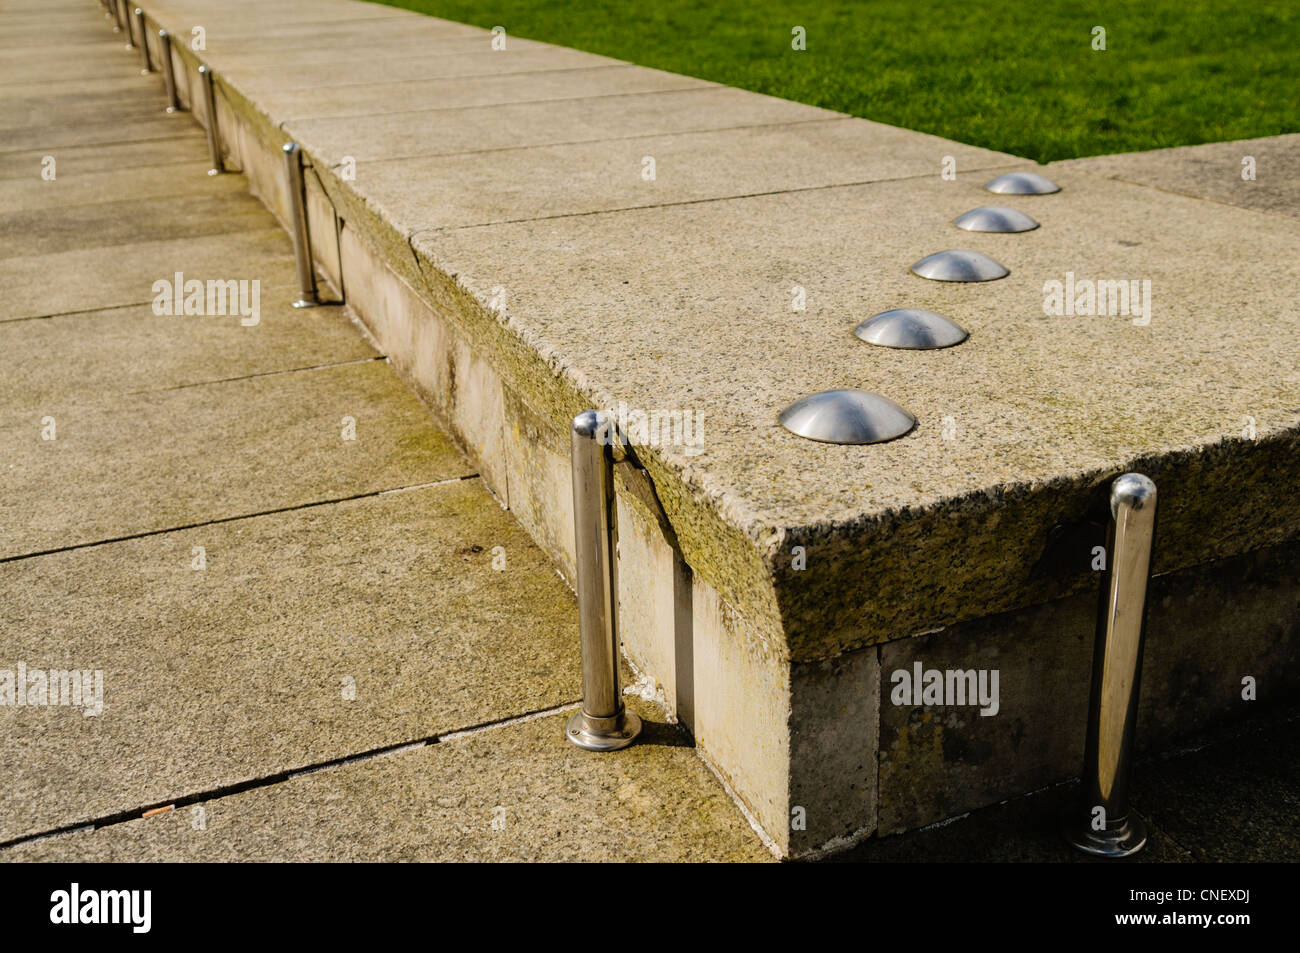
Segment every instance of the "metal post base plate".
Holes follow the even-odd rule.
[[[1090,855],[1113,858],[1127,857],[1137,853],[1146,846],[1148,834],[1145,822],[1134,813],[1130,813],[1117,828],[1097,831],[1088,823],[1067,825],[1061,830],[1066,840],[1077,849]]]
[[[566,736],[570,742],[584,749],[594,751],[610,751],[622,749],[633,743],[642,730],[641,719],[635,714],[625,710],[611,718],[598,718],[589,716],[579,709],[569,720],[566,727]]]

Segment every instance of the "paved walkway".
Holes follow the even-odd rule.
[[[3,0],[0,32],[0,692],[7,670],[103,672],[103,711],[27,706],[2,710],[12,742],[0,753],[0,859],[767,859],[770,857],[720,786],[655,707],[643,744],[607,759],[565,744],[559,726],[578,697],[577,635],[573,601],[545,556],[489,494],[466,460],[341,306],[296,312],[290,242],[237,174],[210,178],[203,135],[190,117],[164,115],[158,77],[137,77],[135,56],[89,0]],[[228,18],[209,32],[215,42],[238,39],[222,65],[318,155],[359,161],[367,190],[423,254],[503,279],[543,339],[562,340],[613,392],[625,384],[649,405],[730,407],[714,464],[768,506],[860,507],[810,490],[796,501],[774,495],[811,450],[800,445],[775,463],[724,451],[746,445],[771,408],[845,370],[822,357],[873,302],[910,286],[903,266],[931,246],[958,205],[991,201],[978,183],[1014,159],[714,85],[512,38],[509,66],[477,76],[481,32],[430,21],[446,47],[431,59],[403,13],[375,7],[372,21],[331,24],[326,4],[300,26],[296,10],[261,5],[204,9]],[[1170,339],[1221,357],[1196,289],[1218,240],[1198,239],[1187,261],[1176,259],[1195,229],[1248,232],[1232,260],[1261,302],[1271,239],[1294,249],[1295,189],[1279,178],[1294,154],[1294,137],[1061,164],[1018,298],[999,288],[967,318],[994,347],[913,396],[937,408],[956,406],[991,433],[999,417],[989,380],[1019,381],[1026,361],[1048,377],[1041,386],[1096,402],[1053,368],[1070,348],[1094,354],[1096,337],[1035,339],[1024,305],[1057,261],[1113,262],[1113,232],[1146,244],[1135,269],[1166,258]],[[1145,859],[1259,859],[1293,855],[1296,839],[1293,746],[1282,736],[1231,741],[1153,765],[1142,775],[1162,837]],[[1283,327],[1290,305],[1252,317],[1234,361],[1182,394],[1187,367],[1142,353],[1154,406],[1179,406],[1197,430],[1155,435],[1171,443],[1217,434],[1242,406],[1276,413],[1260,420],[1282,427],[1294,409],[1285,392],[1236,399],[1226,379],[1268,380],[1293,357],[1260,324]],[[864,844],[846,860],[1068,859],[1050,831],[1058,793],[1013,802],[938,829]],[[156,315],[154,281],[188,277],[258,281],[257,321],[239,315]],[[622,325],[658,365],[621,366],[592,318],[587,265],[598,253],[630,276],[605,314],[631,303],[659,321]],[[776,342],[791,336],[785,292],[798,266],[823,261],[794,374],[778,348],[755,354],[751,329],[718,319],[719,287]],[[876,495],[918,491],[881,482],[962,471],[962,461],[886,457]],[[762,407],[732,408],[733,396],[694,376],[761,366]],[[760,266],[680,240],[686,206],[694,229],[717,227],[747,241]],[[898,275],[864,277],[839,251],[898,244]],[[1259,189],[1225,186],[1221,167],[1246,149],[1269,172]],[[264,20],[287,17],[275,38],[238,33],[238,20],[256,6]],[[1016,446],[972,447],[1008,472],[1025,467]],[[357,44],[342,86],[324,41]],[[955,146],[962,185],[947,186],[932,171]],[[710,333],[715,361],[698,361],[699,329]],[[1098,224],[1098,211],[1124,197],[1123,216]],[[1107,454],[1137,445],[1127,432],[1108,437]],[[640,175],[645,154],[658,158],[660,179]],[[451,183],[414,194],[412,176]],[[960,290],[926,288],[939,307]]]
[[[0,778],[0,858],[138,859],[159,854],[200,859],[771,859],[711,773],[655,708],[640,708],[651,724],[646,743],[612,758],[584,754],[563,741],[561,723],[579,696],[576,608],[562,581],[341,306],[297,311],[291,242],[238,175],[208,177],[205,141],[190,115],[164,115],[159,77],[137,77],[137,61],[90,0],[5,2],[0,43],[0,431],[4,460],[0,501],[0,681],[54,669],[92,672],[80,707],[4,707]],[[260,283],[256,313],[157,315],[153,283],[181,272],[188,278],[246,281]]]

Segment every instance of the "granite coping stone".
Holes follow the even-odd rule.
[[[639,448],[691,564],[718,579],[741,605],[761,605],[766,593],[742,590],[744,544],[721,557],[729,526],[762,556],[795,658],[817,656],[1072,592],[1092,582],[1081,540],[1064,570],[1054,566],[1053,531],[1106,519],[1101,484],[1125,469],[1143,469],[1164,486],[1158,572],[1204,562],[1286,538],[1300,530],[1296,497],[1300,370],[1291,287],[1300,279],[1300,238],[1287,220],[1064,171],[1060,195],[1020,201],[1044,226],[1025,235],[964,234],[949,224],[958,213],[987,201],[983,173],[938,177],[500,225],[419,232],[411,239],[428,281],[449,304],[503,327],[596,406],[696,410],[704,414],[705,446]],[[907,438],[874,446],[840,447],[799,440],[776,422],[779,410],[804,394],[839,386],[880,391],[917,414],[920,426]],[[1081,278],[1150,280],[1154,305],[1149,325],[1125,316],[1055,317],[1044,313],[1044,283],[1067,280],[1067,271]],[[873,313],[905,305],[946,313],[973,334],[961,347],[931,353],[872,348],[852,338],[854,324]],[[1010,278],[977,286],[929,282],[908,273],[907,264],[947,246],[977,249],[1009,265]],[[790,311],[794,285],[806,289],[806,311]],[[1188,242],[1188,234],[1234,235],[1233,241]],[[506,289],[504,310],[488,307],[493,287]],[[808,571],[792,566],[795,545],[806,547]],[[578,406],[573,400],[547,409],[560,420]],[[620,347],[608,346],[615,321]]]
[[[495,74],[468,78],[452,77],[330,87],[322,91],[314,88],[279,90],[268,88],[259,95],[259,103],[266,112],[286,118],[281,122],[313,118],[373,117],[387,113],[412,113],[435,109],[457,109],[515,103],[601,96],[619,96],[717,85],[678,74],[621,64],[611,64]]]
[[[1059,166],[1236,206],[1300,218],[1300,133],[1272,137],[1241,140],[1095,157],[1059,162]],[[1252,160],[1253,165],[1244,164],[1246,159]]]
[[[851,118],[833,117],[779,123],[479,152],[467,163],[464,155],[433,155],[374,161],[357,156],[356,180],[392,226],[417,232],[433,226],[448,228],[490,225],[518,220],[568,216],[787,191],[816,189],[851,181],[865,182],[916,176],[922,168],[936,168],[943,153],[952,153],[963,169],[995,168],[1011,158]],[[416,192],[408,188],[411,180],[449,183],[441,189]],[[641,175],[646,155],[655,160],[655,178],[649,182]],[[894,139],[897,147],[886,154],[874,148],[883,139]],[[298,124],[288,123],[288,131],[296,135]]]
[[[513,222],[496,224],[504,204],[461,208],[427,199],[448,186],[432,156],[411,159],[407,177],[341,179],[321,166],[365,156],[451,150],[458,139],[497,148],[519,146],[521,168],[546,157],[525,154],[578,121],[598,143],[602,99],[577,115],[572,104],[504,105],[427,113],[437,123],[422,127],[412,114],[292,121],[269,105],[268,84],[352,86],[430,76],[445,57],[367,63],[348,59],[321,73],[316,66],[241,68],[238,51],[214,42],[206,53],[238,110],[269,136],[301,138],[336,209],[456,326],[536,412],[557,422],[590,405],[703,412],[707,437],[699,455],[671,446],[638,448],[689,563],[744,615],[780,619],[777,651],[804,661],[1078,591],[1093,581],[1086,568],[1093,524],[1104,520],[1104,483],[1124,469],[1143,469],[1165,489],[1157,570],[1171,571],[1284,539],[1300,531],[1300,505],[1284,488],[1295,484],[1300,408],[1293,299],[1300,242],[1287,220],[1055,166],[1062,194],[1014,200],[1044,225],[1025,235],[966,234],[949,224],[956,215],[992,200],[980,187],[994,172],[1033,166],[983,151],[986,171],[958,162],[955,181],[939,174],[958,144],[845,118],[842,126],[862,129],[863,147],[825,156],[791,155],[786,173],[752,158],[748,136],[709,156],[719,170],[746,163],[774,194],[743,197],[682,189],[683,204],[603,211],[588,196],[617,193],[598,172],[567,212],[521,187]],[[776,424],[779,410],[799,396],[838,385],[879,390],[915,412],[922,424],[903,440],[867,448],[800,442]],[[869,348],[850,335],[861,318],[894,307],[925,307],[948,314],[973,333],[956,349],[920,354]],[[1068,278],[1150,281],[1155,309],[1150,325],[1119,317],[1057,317],[1044,314],[1045,283]],[[906,270],[923,255],[953,247],[983,251],[1010,267],[1010,278],[974,286],[926,282]],[[627,97],[641,112],[611,116],[604,139],[683,132],[656,126],[655,99],[770,103],[756,94],[710,89]],[[908,178],[860,184],[866,156],[891,157],[911,137],[919,156]],[[475,53],[485,72],[501,73],[512,54]],[[735,108],[715,109],[713,131],[734,125]],[[159,2],[159,17],[204,6]],[[793,566],[793,547],[807,550],[809,571]],[[805,311],[791,310],[797,285],[808,295]],[[506,307],[491,305],[495,288],[506,289]],[[536,112],[536,127],[515,128]]]
[[[335,119],[299,119],[285,124],[284,131],[314,156],[333,166],[347,154],[359,161],[415,156],[486,152],[532,146],[627,138],[843,118],[833,112],[719,86],[706,86],[626,96],[604,96],[534,103],[510,103],[460,109],[447,116],[442,110]],[[640,163],[632,172],[640,178]]]

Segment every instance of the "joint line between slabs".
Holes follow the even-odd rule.
[[[581,702],[575,701],[554,707],[505,718],[415,740],[385,745],[354,754],[337,757],[297,768],[287,769],[228,785],[188,794],[161,802],[120,811],[89,820],[65,825],[46,831],[17,837],[0,843],[1,850],[52,838],[84,832],[93,833],[106,828],[160,813],[167,813],[186,807],[214,801],[253,790],[271,787],[292,780],[325,771],[436,745],[454,740],[548,717],[580,708]]]
[[[169,534],[266,516],[293,512],[358,500],[381,497],[389,494],[405,492],[462,482],[479,478],[478,472],[441,480],[399,487],[395,487],[281,507],[251,513],[241,514],[119,536],[32,552],[0,557],[0,564]]]

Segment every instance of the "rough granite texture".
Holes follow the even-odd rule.
[[[613,758],[579,750],[564,740],[562,726],[567,714],[518,723],[304,776],[203,804],[206,830],[196,830],[193,806],[99,830],[37,841],[3,851],[0,859],[16,861],[499,861],[707,861],[767,862],[771,857],[676,729],[661,723],[652,707],[633,704],[649,722],[644,741]]]
[[[1300,133],[1259,139],[1252,139],[1087,158],[1056,163],[1056,167],[1078,169],[1094,174],[1239,207],[1300,218]],[[1245,162],[1253,158],[1253,167]]]
[[[153,283],[181,271],[187,278],[252,280],[258,275],[250,269],[250,261],[293,263],[292,247],[286,235],[272,219],[262,216],[257,229],[221,233],[219,224],[216,233],[169,240],[137,241],[97,248],[92,234],[89,247],[72,248],[49,254],[25,255],[0,259],[0,285],[7,292],[0,300],[0,322],[153,302]],[[264,297],[291,295],[297,290],[296,282],[279,288],[263,282],[261,292]]]
[[[641,451],[690,563],[744,608],[771,598],[742,567],[756,550],[770,573],[793,658],[813,658],[992,611],[1063,595],[1085,584],[1083,556],[1062,566],[1052,550],[1057,533],[1097,514],[1108,478],[1125,469],[1142,469],[1162,487],[1160,572],[1283,540],[1300,529],[1296,423],[1300,416],[1300,363],[1291,349],[1296,307],[1284,294],[1250,305],[1284,271],[1300,279],[1300,256],[1278,259],[1278,247],[1300,250],[1300,239],[1284,220],[1076,174],[1060,176],[1067,190],[1034,202],[1044,228],[1022,235],[953,235],[952,216],[981,202],[983,175],[880,184],[480,228],[421,232],[413,240],[431,281],[444,274],[447,299],[469,308],[505,287],[506,314],[490,314],[605,407],[684,408],[704,413],[706,446],[696,457],[670,447]],[[838,447],[804,441],[779,428],[777,411],[803,394],[835,387],[862,387],[883,392],[919,416],[918,430],[902,440],[868,447]],[[1136,326],[1131,318],[1045,316],[1043,285],[1066,274],[1151,280],[1154,305],[1150,325]],[[863,316],[900,305],[946,312],[973,334],[960,348],[920,353],[868,347],[853,339],[851,329]],[[927,282],[899,268],[864,268],[845,246],[908,261],[958,243],[1008,261],[1012,276],[987,286]],[[1196,228],[1236,236],[1190,257],[1183,236]],[[791,313],[789,288],[807,287],[807,311]],[[620,348],[608,347],[607,315],[619,315]],[[793,546],[805,546],[808,570],[792,567]],[[1224,493],[1226,486],[1250,486],[1252,493]]]
[[[6,447],[5,493],[0,498],[0,559],[63,547],[385,490],[464,477],[474,472],[449,440],[428,425],[427,412],[384,363],[374,361],[129,395],[94,404],[52,403],[40,413],[0,417],[0,446]],[[41,439],[45,417],[54,417],[56,440]],[[344,439],[345,416],[355,421],[355,440]]]
[[[128,125],[114,146],[56,146],[58,178],[40,180],[41,143],[0,155],[0,272],[7,280],[0,344],[0,440],[5,506],[0,509],[0,670],[70,668],[103,672],[102,712],[36,705],[1,709],[11,742],[0,755],[0,842],[130,818],[158,805],[203,801],[216,837],[205,843],[238,857],[457,857],[469,853],[597,859],[770,859],[681,734],[650,707],[644,746],[614,765],[565,743],[559,717],[489,729],[460,741],[456,733],[574,704],[580,693],[575,606],[549,559],[501,507],[340,306],[293,310],[295,282],[288,238],[244,191],[243,176],[207,177],[204,144],[187,116],[167,125],[167,139]],[[261,280],[261,321],[248,328],[235,316],[155,316],[148,302],[153,281],[177,270],[192,276]],[[97,117],[66,88],[46,97],[9,77],[0,62],[0,101],[16,85],[25,89],[8,115],[20,128],[67,129],[130,118],[110,105]],[[478,848],[461,834],[478,826],[468,807],[431,842],[429,809],[452,821],[467,798],[481,800],[489,823],[499,802],[509,806],[505,836],[492,832]],[[74,835],[38,842],[85,861],[130,824],[115,824],[94,840]],[[437,745],[378,760],[352,760],[433,738]],[[356,832],[321,837],[322,824],[347,815]],[[226,795],[249,785],[266,785],[247,809]],[[390,839],[372,837],[377,817],[391,808]],[[599,815],[585,809],[600,784],[610,785]],[[54,47],[49,69],[79,54],[73,47]],[[56,418],[57,440],[40,440],[44,416]],[[356,417],[356,441],[341,439],[344,415]],[[71,0],[51,0],[41,11],[56,18]],[[94,5],[77,3],[79,17],[99,20]],[[342,797],[317,785],[343,777]],[[0,853],[21,860],[29,847]]]
[[[1285,539],[1300,524],[1293,501],[1267,481],[1295,482],[1296,356],[1276,343],[1294,323],[1294,305],[1263,290],[1280,251],[1294,280],[1295,238],[1283,220],[1057,167],[1062,196],[1023,200],[1045,227],[1033,236],[969,236],[946,224],[962,210],[990,201],[977,186],[1016,159],[716,86],[661,86],[663,74],[512,38],[509,54],[490,51],[486,32],[398,12],[336,1],[214,6],[209,0],[158,3],[151,11],[180,35],[197,16],[210,32],[205,52],[218,77],[220,124],[230,163],[265,185],[277,171],[263,166],[289,135],[309,146],[309,191],[318,208],[332,202],[342,237],[381,256],[455,331],[455,388],[468,385],[484,421],[454,420],[460,439],[475,444],[484,478],[499,486],[488,451],[506,398],[544,422],[540,435],[587,404],[686,409],[705,413],[706,446],[701,456],[644,447],[633,454],[652,476],[650,522],[667,527],[696,574],[693,600],[723,620],[721,653],[743,647],[765,661],[730,684],[773,700],[754,727],[764,824],[781,826],[787,796],[828,814],[842,834],[875,822],[876,642],[953,621],[1055,598],[1053,619],[1069,618],[1070,597],[1091,579],[1084,565],[1105,482],[1119,465],[1143,465],[1162,484],[1162,569],[1180,569]],[[116,261],[85,247],[59,251],[59,223],[67,237],[103,222],[103,239],[116,243],[112,218],[75,220],[94,211],[57,212],[49,253],[1,263],[19,291],[12,315],[28,319],[52,272],[82,268],[112,296],[187,243],[220,267],[232,267],[219,235],[182,239],[204,225],[156,218],[179,241],[124,245],[122,277]],[[923,418],[913,438],[876,448],[814,448],[775,427],[775,414],[819,382],[879,387]],[[951,355],[878,354],[846,333],[866,314],[907,303],[949,312],[977,335]],[[1043,319],[1042,282],[1079,277],[1151,279],[1156,319]],[[946,246],[976,247],[1007,263],[1013,276],[986,288],[936,287],[904,273],[911,260]],[[12,96],[20,122],[11,128],[29,163],[37,141],[64,143],[72,156],[108,133],[86,116],[65,134],[39,123],[42,90]],[[496,85],[483,103],[470,96],[393,113],[395,91],[436,93],[490,75]],[[511,100],[520,74],[579,77],[587,94]],[[748,700],[736,691],[728,697],[725,674],[738,671],[697,652],[703,685],[722,688],[721,708]],[[172,129],[136,117],[126,100],[113,118],[128,138]],[[287,401],[327,404],[338,389],[304,387]],[[348,90],[345,112],[315,114],[330,89]],[[31,68],[24,55],[0,56],[0,80]],[[158,426],[159,404],[143,412],[186,457],[185,435]],[[59,289],[61,305],[88,296],[92,282]],[[1186,235],[1246,236],[1237,248],[1210,239],[1189,245]],[[1261,331],[1272,351],[1224,317],[1249,315],[1250,331]],[[954,764],[980,764],[976,742],[954,753]],[[65,88],[49,91],[48,108],[71,107]],[[789,308],[796,284],[808,293],[805,312]],[[139,419],[114,436],[141,443]],[[951,155],[960,171],[956,182],[937,172]],[[352,17],[361,38],[336,49]],[[199,61],[177,47],[184,78]],[[201,429],[210,417],[170,409]],[[825,762],[828,785],[802,762]],[[362,159],[356,180],[345,174],[348,157]],[[656,159],[657,176],[644,178],[645,158]]]
[[[0,350],[10,362],[0,383],[0,410],[42,417],[53,406],[70,403],[111,405],[123,395],[309,368],[327,364],[375,359],[377,355],[343,308],[334,306],[308,310],[291,308],[287,295],[277,294],[274,301],[263,302],[259,324],[246,328],[237,319],[156,315],[149,304],[23,321],[0,322]],[[150,341],[148,348],[141,348],[142,335]]]
[[[0,804],[0,842],[381,748],[573,702],[580,697],[576,606],[546,557],[474,479],[343,503],[223,523],[13,562],[0,568],[6,623],[0,633],[0,667],[101,669],[104,712],[95,718],[71,708],[2,708],[8,732],[22,743],[6,745],[0,761],[6,781]],[[204,548],[206,569],[193,569],[194,547]],[[494,569],[498,546],[504,551],[505,569]]]
[[[395,82],[452,75],[507,74],[512,57],[532,54],[558,65],[563,50],[514,41],[508,52],[456,52],[489,39],[484,34],[437,38],[437,56],[368,61],[364,45],[322,69],[214,40],[206,51],[235,110],[269,136],[301,138],[339,215],[447,318],[538,414],[561,420],[587,405],[694,410],[704,415],[707,444],[698,457],[667,446],[639,450],[691,566],[746,616],[780,619],[779,652],[807,661],[963,619],[1068,595],[1087,579],[1051,547],[1095,514],[1100,487],[1122,469],[1144,469],[1162,486],[1161,572],[1287,539],[1300,529],[1300,504],[1283,488],[1295,482],[1300,399],[1294,304],[1283,291],[1300,277],[1300,240],[1281,218],[1053,167],[1062,194],[1017,199],[1044,227],[1023,235],[977,235],[953,229],[952,217],[989,201],[981,183],[1016,164],[1010,158],[854,119],[792,123],[781,115],[835,115],[718,87],[536,104],[508,104],[312,119],[281,111],[270,85],[373,87],[376,101],[390,99]],[[917,413],[921,426],[902,441],[870,447],[836,447],[800,441],[775,423],[779,409],[800,396],[836,385],[877,389]],[[901,305],[938,309],[973,331],[970,342],[946,352],[919,354],[869,348],[851,338],[853,324],[872,313]],[[1081,278],[1150,280],[1155,312],[1149,326],[1126,317],[1047,317],[1043,283],[1069,273]],[[979,287],[928,282],[907,273],[909,263],[945,247],[971,247],[1007,263],[1011,277]],[[214,37],[237,30],[250,5],[158,2],[156,16],[184,27],[201,11]],[[652,183],[640,178],[636,136],[668,156]],[[540,185],[568,164],[573,185],[564,201],[539,202]],[[696,127],[687,103],[737,102]],[[471,148],[483,158],[454,171],[438,155]],[[355,181],[334,174],[346,155],[360,160]],[[956,181],[938,175],[945,155],[957,157]],[[793,546],[807,550],[809,570],[791,569]],[[795,284],[807,291],[807,310],[790,310]],[[730,137],[720,129],[757,123],[761,128]],[[661,191],[658,208],[648,204],[641,185]],[[506,289],[504,307],[489,306],[494,287]],[[347,3],[317,8],[345,18]],[[605,138],[586,149],[558,143]],[[443,22],[415,18],[435,34]],[[687,164],[723,171],[681,173]],[[893,166],[865,156],[900,156]]]

